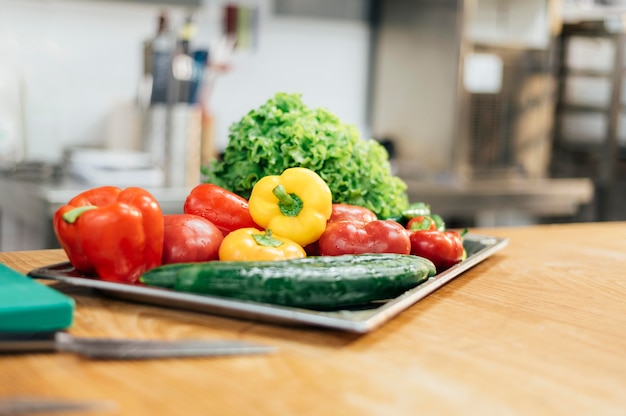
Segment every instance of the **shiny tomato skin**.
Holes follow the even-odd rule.
[[[249,210],[248,201],[244,198],[215,184],[205,183],[195,186],[186,199],[184,205],[184,213],[196,215],[203,217],[211,222],[221,230],[224,236],[237,229],[244,228],[254,228],[261,229],[254,221],[251,216]]]
[[[334,256],[348,254],[383,253],[410,254],[411,247],[409,237],[403,226],[395,221],[387,220],[377,220],[366,223],[355,221],[345,221],[332,222],[328,224],[326,229],[318,241],[320,255]]]
[[[167,264],[187,262],[197,262],[217,260],[220,246],[224,238],[223,234],[219,228],[203,217],[191,214],[170,214],[164,216],[164,231],[163,264]]]
[[[378,219],[372,211],[364,207],[354,205],[337,203],[332,205],[332,212],[328,222],[336,222],[344,220],[357,221],[365,222],[366,223],[374,221]]]
[[[349,204],[339,203],[332,204],[332,211],[327,223],[328,228],[328,224],[343,221],[361,222],[366,223],[374,221],[378,219],[372,211],[364,207]],[[319,245],[319,239],[317,241],[305,246],[304,248],[308,256],[316,256],[321,255]]]
[[[459,262],[463,259],[464,249],[461,235],[455,231],[445,231],[445,232],[429,230],[422,230],[409,233],[411,245],[411,254],[423,257],[432,261],[436,267],[437,273],[441,273]]]

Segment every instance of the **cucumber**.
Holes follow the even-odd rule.
[[[143,284],[181,291],[294,307],[325,310],[343,308],[393,298],[421,283],[436,273],[432,262],[424,258],[411,255],[385,254],[361,254],[363,255],[315,256],[299,259],[275,261],[220,261],[172,264],[154,268],[143,274],[140,279]]]

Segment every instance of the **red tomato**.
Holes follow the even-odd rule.
[[[382,253],[409,254],[411,246],[408,234],[402,225],[392,220],[377,220],[366,223],[357,221],[349,221],[330,222],[326,229],[318,241],[320,255],[328,255],[333,256],[347,254]]]
[[[184,205],[184,213],[189,214],[198,215],[210,221],[221,230],[224,236],[237,229],[244,228],[254,228],[261,229],[253,220],[249,212],[247,199],[216,185],[207,183],[198,185],[194,187],[186,199]]]
[[[377,220],[376,215],[370,210],[364,207],[354,205],[346,204],[332,204],[332,212],[328,222],[335,222],[344,220],[359,221],[367,223]]]
[[[436,267],[437,273],[441,273],[455,264],[459,263],[463,259],[464,249],[461,235],[455,231],[444,231],[446,232],[427,230],[420,230],[409,233],[411,245],[411,254],[423,257],[432,261]]]
[[[331,215],[327,222],[327,226],[331,223],[343,221],[347,221],[367,223],[378,220],[377,219],[376,215],[370,210],[364,207],[348,204],[343,204],[337,203],[332,205],[332,210]],[[319,240],[304,247],[308,257],[309,256],[316,256],[321,255],[319,245]]]
[[[222,233],[216,226],[206,219],[197,215],[187,214],[172,214],[170,215],[164,215],[164,233],[163,264],[179,263],[186,262],[197,262],[217,260],[220,246],[224,237]]]

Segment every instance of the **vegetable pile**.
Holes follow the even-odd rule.
[[[398,220],[380,219],[368,208],[346,204],[334,204],[327,184],[312,170],[297,167],[287,169],[280,175],[266,176],[256,184],[248,200],[214,184],[199,184],[187,195],[183,214],[164,215],[154,197],[142,188],[101,187],[82,192],[56,211],[53,223],[57,237],[75,268],[84,273],[104,280],[169,288],[174,290],[316,309],[342,308],[392,298],[462,261],[464,253],[461,233],[446,230],[442,218],[431,214],[428,206],[421,203],[411,205],[397,215]]]
[[[333,196],[333,202],[350,204],[368,208],[380,218],[387,218],[408,206],[405,183],[398,177],[392,175],[387,153],[384,147],[374,140],[361,138],[355,126],[342,123],[337,116],[322,108],[311,109],[304,104],[299,94],[278,93],[258,108],[251,111],[230,128],[229,141],[222,158],[205,167],[204,172],[208,182],[216,184],[245,198],[249,197],[256,182],[265,176],[281,174],[285,169],[292,167],[303,167],[314,171],[328,184]]]
[[[215,161],[207,173],[209,182],[197,184],[187,195],[181,214],[164,215],[154,196],[144,189],[133,187],[122,189],[111,186],[94,188],[77,195],[55,213],[53,223],[56,236],[72,264],[78,271],[104,280],[169,288],[177,290],[299,307],[322,308],[339,308],[392,298],[462,261],[465,255],[461,233],[447,229],[441,217],[430,212],[429,206],[420,202],[409,205],[404,182],[391,174],[388,156],[383,146],[372,140],[361,140],[355,128],[341,123],[336,116],[323,109],[310,109],[303,104],[299,95],[279,93],[231,127],[230,142],[221,161]]]

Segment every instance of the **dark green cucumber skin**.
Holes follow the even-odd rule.
[[[197,293],[286,306],[314,309],[336,309],[365,304],[374,301],[393,298],[423,282],[435,274],[435,267],[428,259],[411,255],[382,254],[307,257],[302,259],[276,261],[219,261],[165,265],[146,272],[139,281],[147,285],[172,289],[177,291]]]

